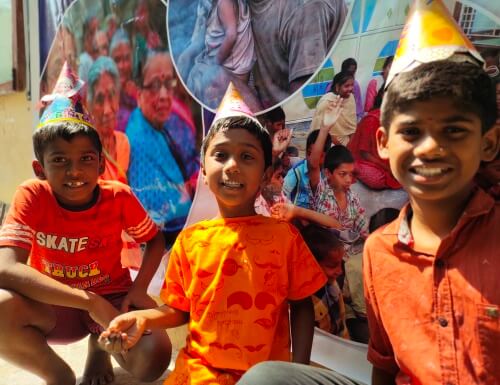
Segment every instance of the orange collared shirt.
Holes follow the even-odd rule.
[[[297,230],[287,222],[261,216],[250,216],[202,221],[182,231],[179,235],[171,252],[161,297],[166,304],[190,314],[189,331],[186,347],[180,351],[174,370],[166,380],[165,385],[189,384],[194,385],[234,384],[245,371],[258,362],[269,360],[290,360],[290,332],[288,318],[288,301],[299,300],[312,295],[326,283],[326,277]]]
[[[396,380],[398,385],[407,384],[438,385],[479,384],[490,385],[500,383],[500,205],[481,190],[477,190],[472,197],[458,223],[449,236],[442,241],[436,255],[430,255],[414,249],[408,219],[411,208],[407,206],[402,211],[398,219],[370,236],[365,246],[364,259],[365,292],[370,332],[368,358],[375,366],[397,375]]]

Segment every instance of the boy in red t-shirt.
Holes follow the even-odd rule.
[[[297,230],[290,223],[255,214],[254,203],[266,171],[272,164],[272,145],[269,135],[255,118],[250,115],[236,91],[230,89],[226,94],[224,105],[202,144],[202,171],[205,182],[217,200],[219,212],[216,218],[200,222],[182,231],[173,246],[161,296],[166,304],[156,309],[135,311],[116,317],[101,337],[102,344],[118,351],[135,345],[145,329],[170,328],[188,322],[188,336],[185,348],[180,351],[174,370],[164,384],[190,384],[194,385],[235,384],[243,373],[256,363],[268,360],[290,360],[290,348],[289,305],[293,352],[292,361],[309,363],[314,325],[314,314],[311,296],[327,282],[324,274]]]
[[[104,170],[104,160],[100,138],[81,105],[78,94],[70,97],[58,94],[47,108],[33,137],[35,156],[33,168],[38,180],[29,180],[19,186],[4,224],[0,232],[0,357],[27,371],[39,376],[49,384],[75,384],[75,375],[71,369],[50,347],[49,343],[70,343],[90,334],[88,355],[82,384],[109,383],[113,381],[113,371],[109,354],[101,349],[97,343],[97,336],[114,316],[131,308],[154,307],[155,303],[146,293],[147,287],[161,260],[164,250],[164,239],[137,199],[126,185],[116,182],[99,180],[99,176]],[[171,351],[170,341],[164,331],[156,331],[146,337],[126,355],[114,354],[115,358],[122,367],[142,380],[153,380],[161,375],[169,362]],[[122,245],[121,234],[124,229],[137,242],[146,242],[144,260],[136,280],[132,283],[128,270],[121,267],[120,256]],[[166,359],[154,360],[158,355],[163,355]]]

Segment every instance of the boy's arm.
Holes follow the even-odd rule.
[[[308,169],[311,188],[314,192],[320,181],[321,157],[322,153],[323,155],[325,143],[331,127],[335,122],[340,114],[341,108],[341,101],[337,96],[334,100],[326,99],[322,102],[328,105],[320,109],[322,116],[320,116],[319,131],[318,137],[311,147],[311,153],[307,162]],[[328,113],[329,119],[326,119],[325,114]]]
[[[371,380],[372,378],[372,385],[395,385],[395,376],[392,374],[382,369],[373,366]]]
[[[107,301],[98,295],[91,292],[79,289],[73,288],[47,276],[31,267],[25,264],[29,256],[29,250],[18,247],[0,247],[0,288],[12,291],[36,301],[48,304],[76,308],[88,311],[94,320],[103,326],[107,326],[111,319],[117,315],[118,311]]]
[[[174,308],[167,305],[163,305],[152,309],[138,310],[122,314],[113,319],[110,323],[108,328],[100,335],[99,340],[100,345],[110,353],[122,351],[124,349],[129,349],[135,345],[142,336],[146,329],[165,329],[179,326],[188,322],[189,318],[189,313]],[[107,343],[108,338],[114,335],[120,335],[122,344],[111,344]]]
[[[306,298],[298,301],[290,301],[290,315],[291,325],[292,347],[292,352],[293,354],[292,361],[296,363],[309,364],[312,346],[314,331],[314,309],[311,297]]]
[[[238,22],[237,17],[237,11],[236,6],[234,0],[220,0],[218,4],[218,15],[221,22],[223,26],[225,36],[223,41],[219,48],[216,58],[218,64],[222,64],[226,58],[230,56],[232,50],[237,38],[237,26]]]
[[[165,245],[164,238],[160,230],[152,239],[147,242],[140,269],[138,274],[122,304],[121,308],[122,312],[128,311],[130,306],[141,309],[155,307],[156,303],[147,295],[147,289],[160,263],[165,250]]]
[[[317,224],[326,227],[336,229],[342,229],[342,224],[334,218],[328,215],[319,212],[294,205],[291,203],[279,203],[274,205],[271,210],[273,216],[282,219],[289,221],[296,219],[303,219]]]

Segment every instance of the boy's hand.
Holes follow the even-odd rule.
[[[273,155],[277,156],[285,151],[286,149],[289,145],[292,137],[293,131],[294,130],[287,128],[285,128],[275,133],[273,140],[272,146]]]
[[[120,353],[133,347],[141,338],[145,331],[146,319],[140,316],[138,312],[135,311],[119,315],[111,321],[108,328],[99,336],[98,343],[103,349],[111,353]]]
[[[107,327],[111,320],[119,314],[119,312],[112,304],[102,297],[92,292],[88,292],[90,299],[90,304],[88,312],[92,319],[103,327]]]
[[[343,100],[340,96],[336,95],[333,100],[328,101],[328,105],[324,108],[323,115],[321,122],[320,129],[330,129],[330,127],[334,125],[341,113],[343,106]]]
[[[156,302],[143,290],[132,287],[124,299],[121,306],[121,312],[123,313],[129,311],[131,307],[135,309],[146,309],[153,308],[157,306]]]
[[[276,218],[288,221],[291,221],[295,216],[295,206],[291,203],[276,203],[278,204],[274,204],[271,208],[271,215]]]

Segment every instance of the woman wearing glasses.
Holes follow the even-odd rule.
[[[183,227],[192,202],[193,192],[192,184],[196,179],[199,169],[199,158],[194,133],[188,123],[172,110],[174,93],[177,84],[170,55],[164,52],[152,53],[147,59],[138,82],[138,106],[130,116],[126,129],[131,149],[128,176],[130,186],[155,222],[161,226],[168,247],[171,246],[177,234]]]

